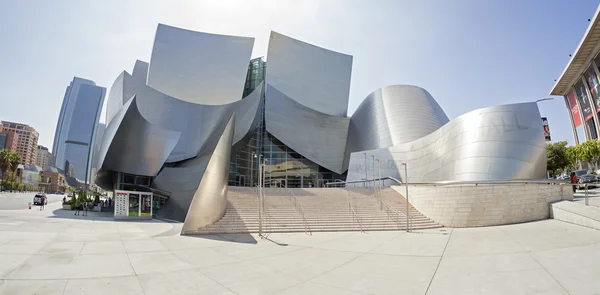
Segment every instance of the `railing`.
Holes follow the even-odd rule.
[[[406,231],[410,232],[410,223],[411,219],[410,212],[410,204],[408,191],[408,186],[441,186],[464,185],[485,185],[508,184],[518,184],[539,183],[563,185],[570,184],[568,181],[551,179],[525,179],[503,180],[464,181],[450,181],[428,182],[418,182],[406,183],[392,177],[380,177],[369,180],[345,181],[337,181],[327,183],[326,187],[348,187],[348,184],[354,185],[363,183],[365,188],[367,183],[372,183],[374,195],[380,203],[380,209],[388,214],[388,218],[393,220],[395,216],[399,229],[400,227],[400,211],[389,205],[381,195],[381,181],[389,180],[399,185],[406,185],[406,191],[405,195],[406,203],[406,212],[403,214],[406,218]],[[375,182],[378,182],[380,187],[377,195],[375,187]],[[585,185],[586,189],[586,206],[587,204],[587,185]]]
[[[362,225],[362,219],[363,218],[359,217],[351,203],[349,201],[348,205],[349,209],[349,212],[351,216],[353,221],[356,220],[356,221],[359,226],[360,232],[364,232]]]
[[[295,195],[292,190],[291,190],[285,185],[281,186],[284,188],[291,194],[292,198],[289,199],[290,201],[295,207],[300,214],[302,218],[305,229],[305,234],[311,234],[310,228],[306,219],[303,207]]]
[[[460,185],[470,184],[473,185],[483,185],[506,184],[516,184],[539,183],[558,184],[562,185],[571,183],[567,180],[545,179],[515,179],[513,180],[491,180],[469,181],[449,181],[427,182],[412,182],[406,183],[410,186],[437,186]],[[389,180],[399,185],[404,185],[405,183],[395,178],[391,177],[383,177],[367,180],[345,181],[341,181],[331,182],[327,183],[327,187],[337,187],[340,185],[346,186],[346,188],[348,184],[356,184],[368,182],[372,182]]]

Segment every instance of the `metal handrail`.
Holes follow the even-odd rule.
[[[543,183],[566,184],[570,184],[569,180],[543,179],[515,179],[511,180],[490,180],[468,181],[449,181],[427,182],[409,182],[405,184],[419,186],[444,186],[449,185],[472,184],[478,185],[481,184],[500,184],[531,183]],[[383,180],[390,180],[400,185],[404,185],[405,183],[397,179],[393,177],[382,177],[378,178],[365,180],[348,181],[340,182],[328,182],[326,187],[330,187],[330,185],[351,184],[358,183],[371,182]]]
[[[290,193],[293,198],[289,199],[300,213],[303,220],[304,225],[305,229],[305,234],[311,234],[309,225],[308,224],[306,217],[305,219],[304,209],[302,205],[299,201],[295,195],[292,190],[290,190],[284,183],[283,188],[284,188]]]
[[[348,205],[349,207],[349,211],[353,218],[353,220],[355,219],[360,228],[360,232],[364,232],[362,225],[362,219],[363,218],[359,217],[351,203],[349,201]]]
[[[272,218],[271,213],[267,212],[267,208],[269,205],[266,200],[267,194],[265,189],[263,187],[262,194],[263,192],[262,209],[262,215],[264,219],[263,229],[269,234],[271,233],[272,229]],[[273,207],[272,204],[271,207]]]

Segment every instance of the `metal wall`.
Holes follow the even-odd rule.
[[[541,178],[546,178],[546,145],[538,107],[536,103],[522,103],[490,107],[473,111],[452,120],[436,131],[419,139],[385,148],[351,153],[347,181],[373,178],[373,157],[381,162],[381,175],[406,179],[402,163],[407,163],[409,182],[447,181],[456,180],[487,180]],[[365,154],[367,159],[365,168]]]
[[[220,35],[197,32],[159,24],[156,33],[148,73],[147,85],[167,95],[189,102],[207,105],[221,105],[230,103],[241,99],[253,46],[254,38]]]
[[[420,138],[437,130],[450,120],[439,105],[425,89],[410,85],[391,85],[376,90],[364,99],[350,119],[348,141],[346,149],[346,161],[350,154],[354,152],[388,147],[415,140]]]
[[[309,108],[328,115],[345,117],[347,112],[352,65],[352,56],[321,48],[286,36],[275,32],[271,32],[267,56],[267,65],[266,81],[268,85],[276,89],[288,97]],[[269,94],[267,90],[267,98]]]
[[[266,130],[282,142],[300,154],[312,161],[334,172],[341,174],[345,147],[348,131],[349,118],[327,115],[309,108],[295,101],[268,85],[265,112]]]

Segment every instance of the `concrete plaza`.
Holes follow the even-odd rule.
[[[60,203],[51,203],[45,211],[29,210],[0,210],[0,294],[312,294],[600,294],[600,231],[554,220],[549,220],[506,226],[463,229],[443,228],[412,233],[396,232],[285,234],[271,234],[269,238],[285,247],[253,235],[202,236],[194,237],[178,236],[182,224],[159,221],[118,222],[104,214],[92,212],[86,217],[74,216],[72,212],[59,209]]]

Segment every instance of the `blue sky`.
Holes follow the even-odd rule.
[[[101,1],[2,1],[0,12],[0,120],[16,121],[31,125],[40,132],[40,144],[51,147],[57,119],[65,89],[74,76],[90,79],[108,88],[122,70],[130,71],[136,59],[149,60],[155,30],[158,22],[189,29],[213,33],[256,37],[253,56],[265,56],[270,29],[319,46],[353,55],[354,59],[349,107],[349,115],[369,93],[380,87],[391,84],[412,84],[427,88],[451,119],[474,109],[495,105],[535,100],[547,96],[581,39],[598,5],[599,0],[452,0],[370,0],[344,1],[340,0],[212,1],[107,0]],[[548,118],[554,140],[573,140],[564,100],[559,98],[539,104],[541,113]]]

